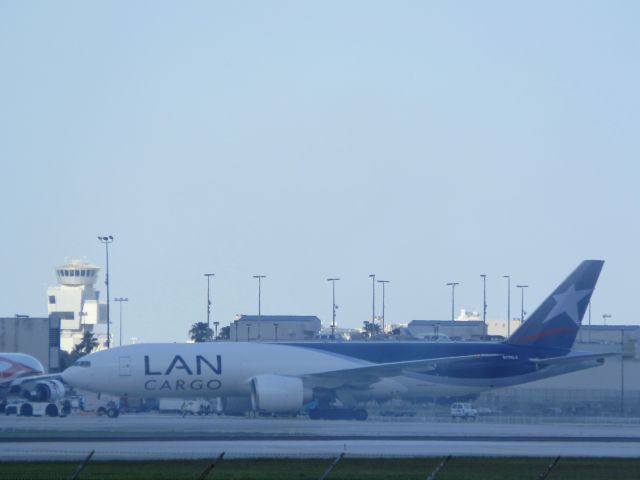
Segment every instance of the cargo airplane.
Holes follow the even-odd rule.
[[[609,354],[572,351],[572,347],[604,262],[597,260],[588,260],[581,263],[505,342],[422,342],[418,341],[285,343],[236,342],[140,344],[100,351],[84,357],[62,373],[63,381],[83,389],[113,394],[149,397],[210,397],[250,399],[253,410],[268,412],[295,412],[311,404],[317,406],[309,412],[312,418],[330,418],[337,402],[350,407],[354,418],[365,419],[367,412],[354,406],[361,401],[394,398],[421,398],[473,396],[487,390],[529,382],[601,365]]]

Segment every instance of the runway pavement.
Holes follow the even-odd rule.
[[[460,422],[435,422],[418,419],[411,421],[334,421],[287,418],[180,417],[176,415],[136,414],[112,418],[76,415],[65,418],[42,418],[0,417],[0,460],[76,460],[95,448],[95,460],[130,459],[211,458],[224,450],[229,457],[295,456],[330,457],[344,451],[353,456],[421,456],[459,455],[526,456],[587,456],[640,457],[640,425],[610,424],[515,424]]]
[[[238,440],[229,442],[221,441],[174,441],[170,442],[144,441],[103,442],[97,441],[73,442],[44,442],[3,444],[0,454],[0,461],[79,461],[92,450],[96,452],[93,457],[94,461],[124,460],[197,459],[208,458],[212,459],[224,451],[227,458],[274,457],[307,457],[311,458],[334,457],[343,452],[352,457],[392,457],[445,456],[450,454],[456,456],[538,456],[553,457],[559,455],[565,457],[640,457],[639,444],[608,442],[566,442],[561,440],[552,442],[520,442],[514,443],[490,441],[476,441],[470,440],[450,442],[434,441],[390,441],[360,440],[338,441],[334,440],[306,441],[280,440],[276,441]]]

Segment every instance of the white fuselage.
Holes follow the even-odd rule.
[[[348,356],[289,344],[215,342],[195,344],[141,344],[116,348],[91,354],[62,373],[64,381],[74,386],[95,392],[144,397],[234,397],[250,395],[252,378],[266,374],[297,377],[304,379],[305,375],[363,367],[373,363]],[[381,379],[366,388],[354,388],[348,395],[355,399],[380,399],[392,397],[432,398],[436,396],[459,396],[476,394],[485,390],[517,384],[588,367],[578,365],[559,369],[546,369],[515,377],[497,378],[460,378],[412,373]]]
[[[285,345],[254,343],[220,343],[183,344],[139,344],[98,352],[87,358],[91,366],[72,366],[63,373],[63,378],[66,382],[88,390],[115,394],[154,397],[241,396],[250,394],[250,379],[258,375],[271,374],[298,376],[309,373],[348,368],[368,363],[360,361]]]

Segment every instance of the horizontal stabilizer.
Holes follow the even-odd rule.
[[[614,352],[606,352],[604,353],[573,354],[565,356],[546,358],[530,358],[531,362],[541,365],[558,365],[576,363],[587,360],[602,360],[606,357],[620,356],[622,353]]]

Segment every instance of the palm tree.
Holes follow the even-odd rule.
[[[364,321],[364,329],[368,337],[369,336],[370,337],[380,333],[381,329],[380,325],[368,321]]]
[[[205,342],[209,342],[213,340],[214,331],[204,322],[195,322],[189,331],[189,333],[191,340],[197,343]]]
[[[78,357],[84,355],[89,354],[98,347],[99,343],[97,339],[91,331],[85,331],[81,342],[75,345],[73,353]]]
[[[83,335],[83,339],[79,343],[75,345],[71,353],[61,350],[59,355],[60,367],[63,370],[72,365],[79,358],[90,353],[99,346],[99,342],[92,332],[86,330]]]
[[[231,327],[230,326],[226,326],[221,328],[218,337],[218,339],[222,340],[226,340],[230,339],[230,331]]]

